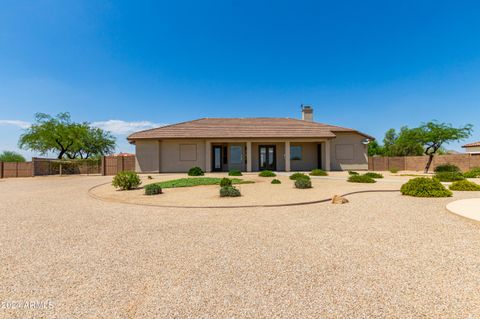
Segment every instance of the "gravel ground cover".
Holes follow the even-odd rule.
[[[444,205],[457,199],[479,197],[479,193],[455,193],[452,199],[426,199],[403,197],[398,193],[351,195],[349,204],[341,205],[323,204],[277,208],[224,209],[178,209],[130,205],[99,201],[86,194],[90,187],[110,181],[109,177],[80,177],[76,176],[0,180],[0,318],[357,318],[376,317],[399,318],[476,318],[480,316],[480,225],[447,212]],[[8,309],[8,303],[51,301],[49,309]]]

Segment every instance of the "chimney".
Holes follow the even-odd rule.
[[[312,107],[308,105],[303,105],[303,104],[301,105],[302,111],[302,120],[313,122],[313,109]]]

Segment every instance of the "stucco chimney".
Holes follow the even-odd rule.
[[[303,105],[301,106],[302,110],[302,120],[313,122],[313,109],[311,106],[307,105]]]

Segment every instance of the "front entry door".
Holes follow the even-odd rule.
[[[222,146],[212,146],[212,170],[215,171],[222,171]]]
[[[276,170],[276,146],[274,145],[262,145],[260,146],[259,147],[259,169],[262,170]]]

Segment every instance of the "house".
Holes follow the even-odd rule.
[[[480,154],[480,141],[479,141],[477,142],[476,142],[468,144],[462,146],[462,148],[465,148],[465,151],[470,154],[476,155]]]
[[[130,135],[127,140],[136,146],[136,171],[141,172],[185,172],[197,165],[207,172],[216,171],[227,171],[233,169],[250,172],[263,170],[286,171],[307,171],[317,168],[328,170],[368,170],[368,143],[373,137],[352,129],[320,123],[313,121],[313,109],[309,106],[302,106],[302,119],[282,118],[204,118],[137,132]]]

